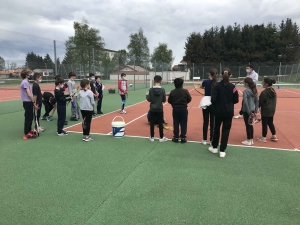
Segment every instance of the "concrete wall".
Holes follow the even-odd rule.
[[[161,72],[156,72],[156,75],[158,75],[162,76],[163,80],[164,81],[168,81],[173,80],[176,78],[183,77],[185,81],[186,80],[189,80],[189,70],[188,72],[172,71],[163,71],[165,72],[159,71]],[[155,75],[155,72],[150,70],[149,75],[135,75],[135,80],[152,80]],[[126,79],[129,80],[134,80],[134,75],[132,74],[126,74]],[[110,80],[118,80],[118,75],[110,75]]]

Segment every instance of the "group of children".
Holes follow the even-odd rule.
[[[25,113],[24,132],[23,139],[26,140],[36,138],[36,131],[31,129],[35,110],[38,123],[41,115],[42,104],[44,104],[45,109],[45,113],[42,118],[42,120],[52,121],[51,117],[53,117],[55,111],[57,110],[58,119],[57,120],[57,134],[62,137],[69,134],[63,129],[64,125],[67,125],[66,116],[66,108],[69,102],[71,102],[71,121],[78,121],[80,118],[80,112],[83,119],[83,140],[88,141],[93,140],[89,135],[92,115],[103,114],[101,110],[102,104],[104,86],[101,82],[100,77],[96,77],[92,72],[89,76],[89,80],[84,79],[80,82],[80,86],[76,87],[75,80],[76,74],[72,72],[69,73],[69,80],[66,84],[62,77],[58,75],[55,78],[55,85],[54,94],[47,92],[42,93],[39,83],[42,81],[42,75],[38,73],[34,73],[33,76],[34,82],[31,89],[29,81],[32,72],[26,69],[21,72],[22,81],[20,87],[21,96]],[[97,113],[94,112],[95,99],[97,102]],[[39,132],[44,131],[44,127],[38,126]],[[64,93],[67,87],[69,94]],[[77,103],[79,99],[80,104]]]
[[[222,138],[220,148],[220,157],[225,157],[226,153],[225,152],[232,122],[232,118],[234,110],[233,105],[238,102],[238,93],[234,85],[227,83],[227,77],[226,73],[229,75],[228,80],[232,75],[230,70],[228,67],[222,71],[222,82],[217,83],[218,70],[212,68],[209,72],[209,79],[202,82],[202,86],[205,90],[205,95],[211,98],[211,103],[202,109],[203,115],[203,144],[208,144],[207,137],[208,123],[210,123],[210,142],[211,146],[208,150],[214,153],[218,153],[217,144],[219,136],[220,120],[220,116],[227,117],[223,122],[222,133]],[[253,126],[249,122],[249,118],[259,113],[262,119],[262,137],[257,138],[257,142],[266,142],[267,129],[268,125],[272,134],[270,141],[278,141],[274,124],[273,123],[273,118],[276,108],[276,93],[272,86],[276,81],[272,79],[265,77],[262,82],[262,87],[266,88],[258,95],[256,84],[258,80],[258,74],[254,71],[252,66],[248,65],[246,68],[247,75],[244,81],[244,86],[242,106],[240,111],[240,115],[234,118],[239,118],[243,116],[246,130],[247,140],[241,142],[245,145],[254,145],[253,136],[254,131]],[[232,89],[234,93],[232,98],[229,89]],[[219,91],[226,86],[227,91]]]
[[[208,72],[209,79],[202,81],[202,87],[205,91],[205,95],[200,104],[202,109],[203,119],[203,137],[202,144],[210,144],[209,151],[213,153],[219,153],[221,157],[225,157],[228,140],[232,124],[232,119],[234,115],[234,104],[239,103],[239,95],[236,86],[229,81],[232,74],[230,68],[224,68],[221,74],[222,80],[217,82],[218,71],[214,67]],[[258,74],[254,71],[252,66],[248,65],[246,68],[247,75],[244,81],[245,89],[243,93],[243,100],[240,114],[244,117],[245,126],[246,128],[247,139],[241,143],[248,146],[254,144],[253,137],[253,126],[248,123],[249,117],[255,114],[261,113],[262,123],[262,136],[256,139],[260,142],[266,142],[267,129],[268,125],[272,134],[270,141],[278,141],[273,120],[276,108],[276,93],[272,86],[276,81],[266,77],[262,80],[262,86],[266,89],[258,95],[256,84],[258,80]],[[168,102],[172,107],[173,124],[174,128],[172,141],[176,143],[180,142],[185,144],[186,140],[188,114],[187,105],[192,99],[188,91],[183,88],[183,80],[177,77],[174,81],[175,89],[170,92]],[[166,101],[166,95],[165,91],[161,86],[162,77],[158,76],[154,76],[154,86],[146,94],[146,98],[150,103],[149,122],[150,120],[150,135],[149,140],[154,142],[154,125],[158,121],[159,129],[159,141],[162,142],[169,140],[163,135],[163,105]],[[210,142],[207,138],[208,134],[208,126],[210,123]],[[221,136],[220,152],[218,149],[220,134]],[[222,133],[219,132],[222,125]],[[179,133],[179,126],[180,128],[180,136]]]
[[[75,80],[76,74],[72,72],[69,73],[69,80],[66,84],[64,79],[58,75],[55,79],[55,86],[54,95],[49,92],[42,93],[39,83],[43,79],[40,73],[34,73],[33,77],[34,81],[32,91],[28,80],[31,73],[27,70],[23,70],[21,74],[23,80],[20,85],[21,95],[25,112],[24,133],[23,140],[35,138],[34,132],[31,128],[33,119],[33,109],[36,109],[38,124],[43,103],[45,107],[45,113],[41,119],[50,121],[56,109],[58,114],[57,127],[57,135],[62,136],[69,135],[63,128],[66,123],[66,106],[68,102],[72,102],[71,113],[71,121],[78,121],[80,118],[80,111],[83,121],[83,141],[89,141],[94,140],[89,136],[92,117],[98,114],[102,114],[101,108],[102,104],[104,86],[101,82],[100,77],[96,77],[92,72],[89,76],[89,80],[84,79],[80,82],[80,86],[76,87]],[[231,71],[228,67],[221,72],[222,80],[217,82],[218,70],[214,68],[208,72],[209,79],[202,81],[202,87],[205,91],[205,97],[201,100],[208,100],[205,104],[201,103],[203,118],[203,144],[210,143],[209,151],[213,153],[218,153],[218,146],[220,135],[220,128],[222,124],[222,133],[220,149],[220,157],[225,157],[228,140],[234,114],[234,104],[238,103],[239,99],[238,92],[234,84],[230,83]],[[254,71],[252,66],[247,66],[246,70],[248,74],[244,81],[245,89],[243,93],[243,98],[242,107],[240,113],[244,119],[246,130],[247,139],[241,143],[247,145],[253,145],[253,126],[248,123],[249,117],[253,114],[261,113],[262,123],[262,136],[256,140],[262,142],[266,142],[267,129],[268,125],[272,134],[271,141],[278,141],[273,120],[276,108],[276,93],[272,86],[276,81],[267,77],[262,80],[262,86],[266,89],[260,93],[259,98],[256,87],[256,83],[258,79],[258,74]],[[172,105],[173,124],[174,128],[172,141],[176,143],[186,143],[188,113],[187,106],[192,100],[189,91],[183,88],[183,79],[177,77],[174,81],[175,89],[170,92],[168,99],[168,103]],[[164,136],[163,129],[163,105],[166,101],[166,96],[165,89],[161,87],[162,76],[154,76],[154,85],[146,94],[146,98],[150,103],[150,109],[148,114],[150,125],[150,135],[149,140],[154,142],[154,126],[158,123],[159,131],[159,141],[162,142],[169,140]],[[120,113],[125,114],[126,95],[128,94],[128,88],[126,78],[126,74],[122,72],[121,77],[118,83],[118,88],[122,103]],[[210,142],[208,142],[208,124],[210,124]],[[97,100],[97,114],[94,110],[94,105]],[[44,127],[38,127],[39,131],[44,131]],[[68,88],[68,96],[63,92]]]

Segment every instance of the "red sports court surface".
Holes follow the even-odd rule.
[[[274,122],[277,132],[278,142],[273,142],[269,140],[265,143],[255,142],[253,147],[277,148],[290,150],[299,149],[300,145],[299,133],[300,129],[300,124],[299,120],[300,112],[300,98],[278,98],[277,105],[277,110],[274,118]],[[116,116],[122,116],[126,124],[125,129],[125,136],[149,137],[150,133],[150,130],[146,116],[149,108],[149,103],[145,101],[125,108],[128,114],[119,114],[119,111],[106,114],[93,119],[91,127],[91,133],[96,134],[100,134],[111,135],[112,128],[111,123]],[[202,96],[192,89],[190,89],[192,96],[192,102],[189,104],[188,127],[187,137],[188,141],[194,141],[198,142],[202,141],[202,110],[198,107]],[[246,139],[246,132],[243,119],[233,119],[233,123],[229,139],[229,144],[234,145],[242,145],[240,143]],[[164,105],[164,117],[172,127],[172,108],[168,103]],[[261,136],[261,123],[254,125],[254,137],[255,139]],[[81,123],[70,127],[66,129],[71,132],[82,132]],[[170,139],[173,137],[173,131],[169,130],[164,130],[165,136]],[[241,108],[241,96],[240,98],[240,102],[235,105],[236,116]],[[158,138],[158,129],[156,126],[155,131],[155,137]],[[272,137],[270,131],[268,130],[268,138]],[[120,117],[115,120],[119,121]]]

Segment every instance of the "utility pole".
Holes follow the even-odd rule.
[[[54,75],[56,76],[57,74],[57,64],[56,51],[56,42],[54,39],[54,53],[55,67]]]

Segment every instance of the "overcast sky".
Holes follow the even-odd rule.
[[[179,63],[183,56],[185,41],[191,32],[201,32],[213,26],[232,25],[236,22],[241,25],[248,24],[259,24],[271,22],[279,24],[282,19],[290,18],[300,26],[300,0],[183,0],[111,0],[24,0],[1,0],[0,15],[0,55],[11,60],[15,57],[20,57],[34,47],[34,52],[45,55],[47,50],[52,57],[52,40],[56,39],[60,58],[64,48],[63,43],[68,37],[74,35],[73,24],[74,20],[80,22],[83,17],[87,19],[91,26],[100,30],[100,34],[105,40],[106,48],[114,50],[126,49],[129,42],[129,34],[137,32],[140,27],[144,29],[144,34],[148,40],[151,54],[159,42],[167,43],[169,48],[173,50],[175,58],[174,64]],[[2,30],[1,29],[38,36],[20,35]]]

